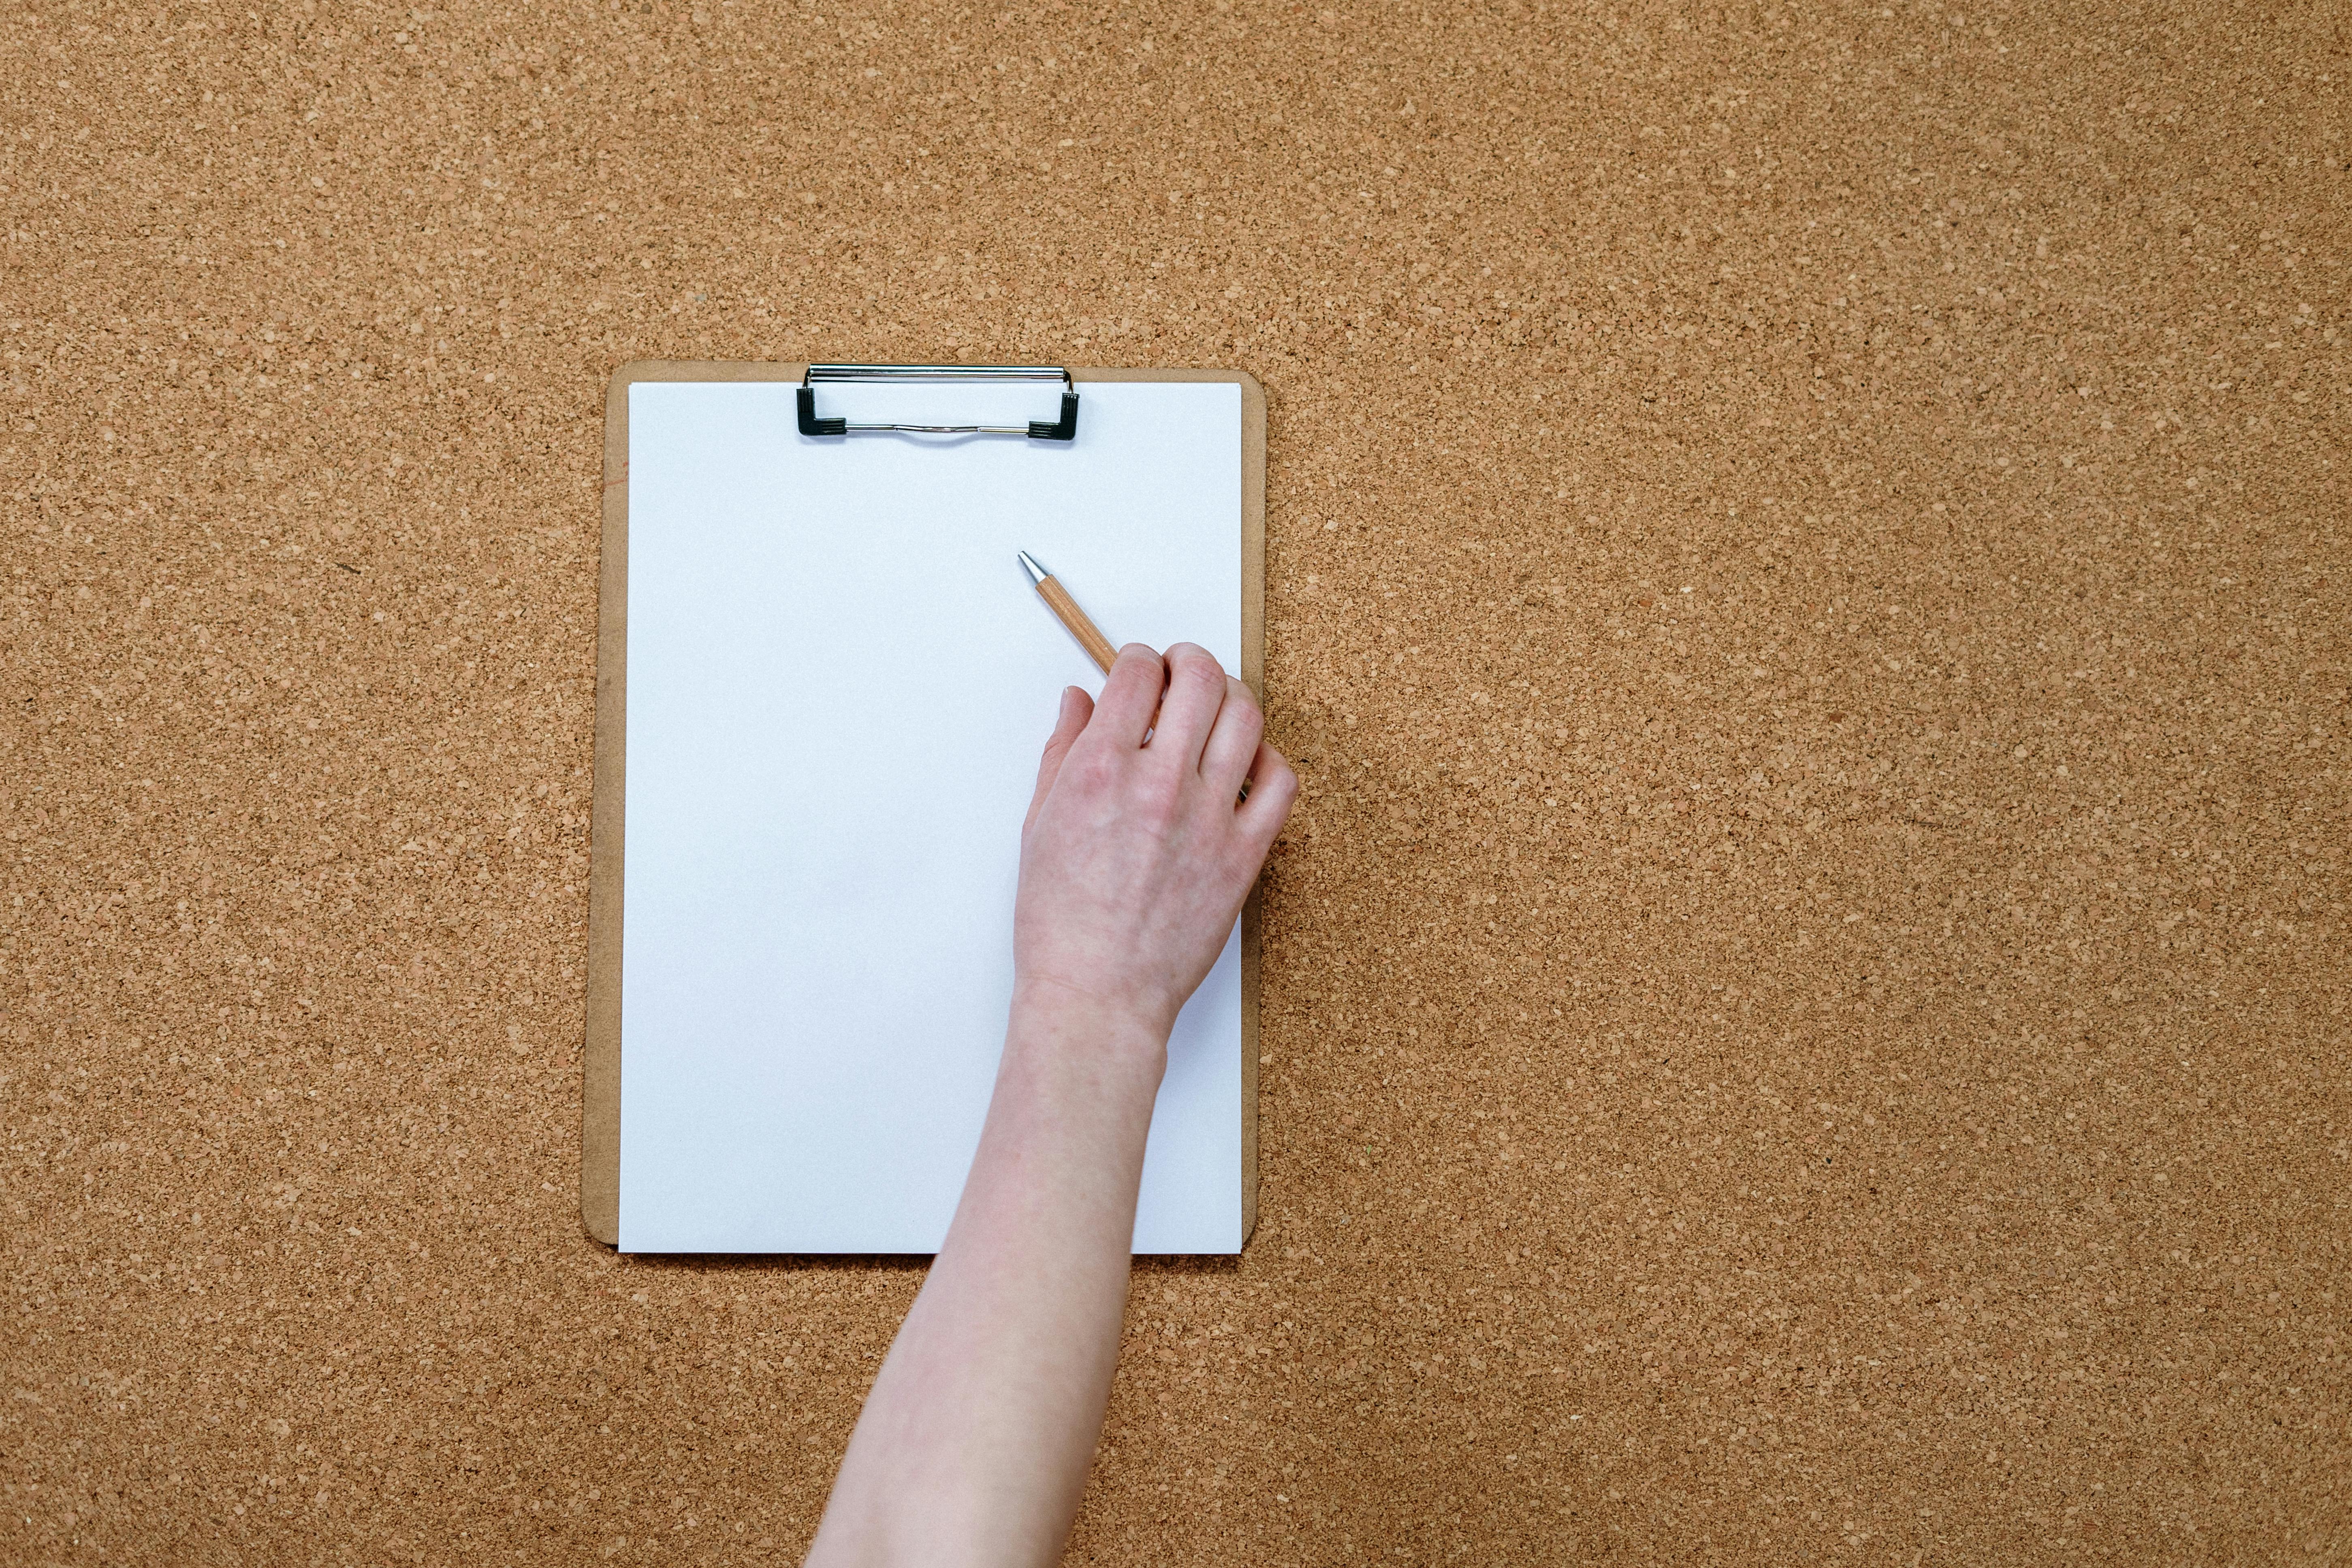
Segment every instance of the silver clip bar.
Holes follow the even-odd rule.
[[[1076,435],[1078,396],[1067,368],[1046,366],[1012,366],[810,364],[797,391],[798,429],[803,437],[820,437],[861,433],[967,434],[1024,436],[1038,440],[1072,441]],[[814,386],[820,383],[874,383],[877,382],[945,384],[974,382],[1004,383],[1060,383],[1063,388],[1060,417],[1054,421],[1031,421],[1024,425],[921,425],[897,423],[852,424],[843,417],[819,418],[815,413]]]

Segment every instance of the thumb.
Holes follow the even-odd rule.
[[[1053,786],[1066,756],[1091,718],[1094,707],[1091,698],[1080,689],[1074,686],[1066,688],[1062,694],[1056,724],[1044,749],[1036,787],[1024,823],[1024,830],[1034,820]]]

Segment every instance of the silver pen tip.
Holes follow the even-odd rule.
[[[1019,552],[1019,561],[1031,577],[1034,584],[1042,584],[1043,581],[1051,574],[1026,551]]]

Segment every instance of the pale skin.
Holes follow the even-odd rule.
[[[1249,692],[1201,647],[1180,643],[1163,657],[1139,644],[1121,649],[1097,701],[1066,689],[1024,826],[1015,921],[1015,993],[1003,1054],[981,1141],[948,1236],[864,1405],[808,1560],[811,1568],[992,1568],[1059,1562],[1101,1426],[1118,1352],[1145,1139],[1176,1014],[1210,970],[1298,791],[1295,773],[1263,739],[1264,718]]]

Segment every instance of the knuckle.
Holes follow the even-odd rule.
[[[1138,779],[1134,799],[1139,807],[1156,820],[1171,819],[1177,815],[1183,803],[1184,781],[1174,770],[1154,768],[1144,770]]]
[[[1158,654],[1139,644],[1131,644],[1120,650],[1106,680],[1104,695],[1108,698],[1116,690],[1125,696],[1159,691],[1166,682],[1167,671]]]
[[[1075,755],[1066,763],[1063,776],[1069,777],[1081,790],[1090,793],[1106,792],[1115,787],[1121,771],[1117,759],[1101,750],[1089,750],[1082,754]]]
[[[1226,678],[1223,668],[1214,657],[1198,645],[1181,643],[1170,647],[1167,661],[1174,676],[1199,683],[1223,686]]]

